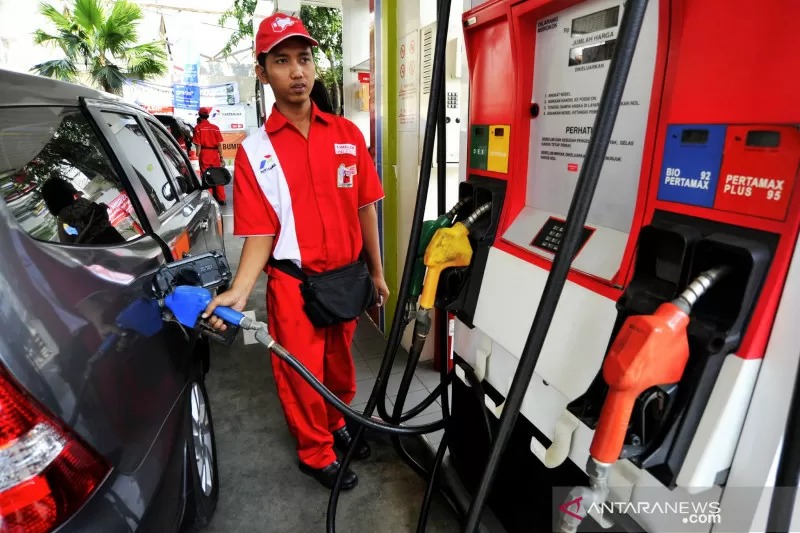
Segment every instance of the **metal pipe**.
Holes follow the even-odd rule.
[[[779,460],[768,517],[766,531],[771,532],[787,533],[791,531],[793,511],[797,504],[798,487],[800,483],[800,364],[798,364],[797,373],[784,432],[782,448]]]
[[[443,215],[446,211],[446,192],[447,158],[446,107],[446,88],[445,77],[441,75],[440,98],[438,107],[439,111],[437,125],[437,172],[438,214]],[[435,350],[439,353],[440,373],[440,381],[445,380],[448,372],[448,339],[449,335],[448,314],[445,309],[435,309]],[[437,5],[437,32],[441,31],[446,35],[450,20],[442,18],[443,4],[449,4],[451,0],[438,0]],[[441,404],[443,417],[449,417],[450,411],[448,392],[446,388],[441,396]]]
[[[501,459],[517,419],[522,402],[540,354],[573,259],[578,249],[579,241],[597,185],[617,115],[647,7],[647,0],[629,0],[624,11],[619,31],[618,44],[612,59],[586,154],[567,217],[564,239],[556,254],[527,340],[510,388],[501,417],[499,429],[475,497],[469,510],[465,531],[469,533],[476,531]]]
[[[492,205],[490,201],[482,205],[471,214],[463,223],[467,229],[471,229],[471,227],[482,215],[486,213],[490,210]]]
[[[689,314],[699,298],[709,290],[717,281],[728,273],[729,268],[724,266],[708,270],[698,275],[676,299],[673,303],[680,306],[687,314]]]

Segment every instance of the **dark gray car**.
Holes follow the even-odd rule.
[[[0,530],[34,532],[173,531],[203,527],[215,511],[218,489],[215,441],[204,377],[208,367],[208,341],[174,322],[164,322],[157,302],[144,290],[152,273],[175,260],[223,248],[221,210],[208,191],[212,178],[201,184],[185,154],[160,122],[140,108],[86,88],[44,78],[0,71],[0,371]]]

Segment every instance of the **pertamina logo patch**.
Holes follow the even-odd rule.
[[[335,153],[338,155],[346,154],[356,156],[356,146],[353,144],[335,144]]]
[[[273,21],[271,25],[274,31],[278,32],[282,32],[295,23],[292,19],[284,17],[285,18],[278,18],[274,21]]]
[[[353,188],[354,179],[357,173],[357,169],[356,165],[346,166],[342,164],[338,167],[337,176],[337,186],[340,188]]]
[[[260,171],[262,174],[266,172],[275,168],[276,164],[273,159],[271,154],[266,154],[259,167]]]

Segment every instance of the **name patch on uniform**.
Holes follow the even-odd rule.
[[[347,154],[356,156],[356,146],[353,144],[335,144],[335,153],[338,155]]]
[[[340,188],[352,188],[353,186],[354,178],[357,173],[357,165],[346,166],[343,164],[341,164],[338,169],[337,174],[337,186]]]

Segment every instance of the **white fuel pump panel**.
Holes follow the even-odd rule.
[[[581,3],[537,21],[532,102],[539,105],[539,115],[531,120],[531,127],[526,207],[504,235],[505,239],[551,260],[564,234],[557,230],[562,227],[579,177],[617,39],[623,12],[623,2],[616,0],[594,0]],[[610,281],[618,271],[628,239],[637,200],[657,50],[658,26],[658,2],[651,2],[647,11],[597,188],[587,220],[586,241],[573,263],[573,269]]]

